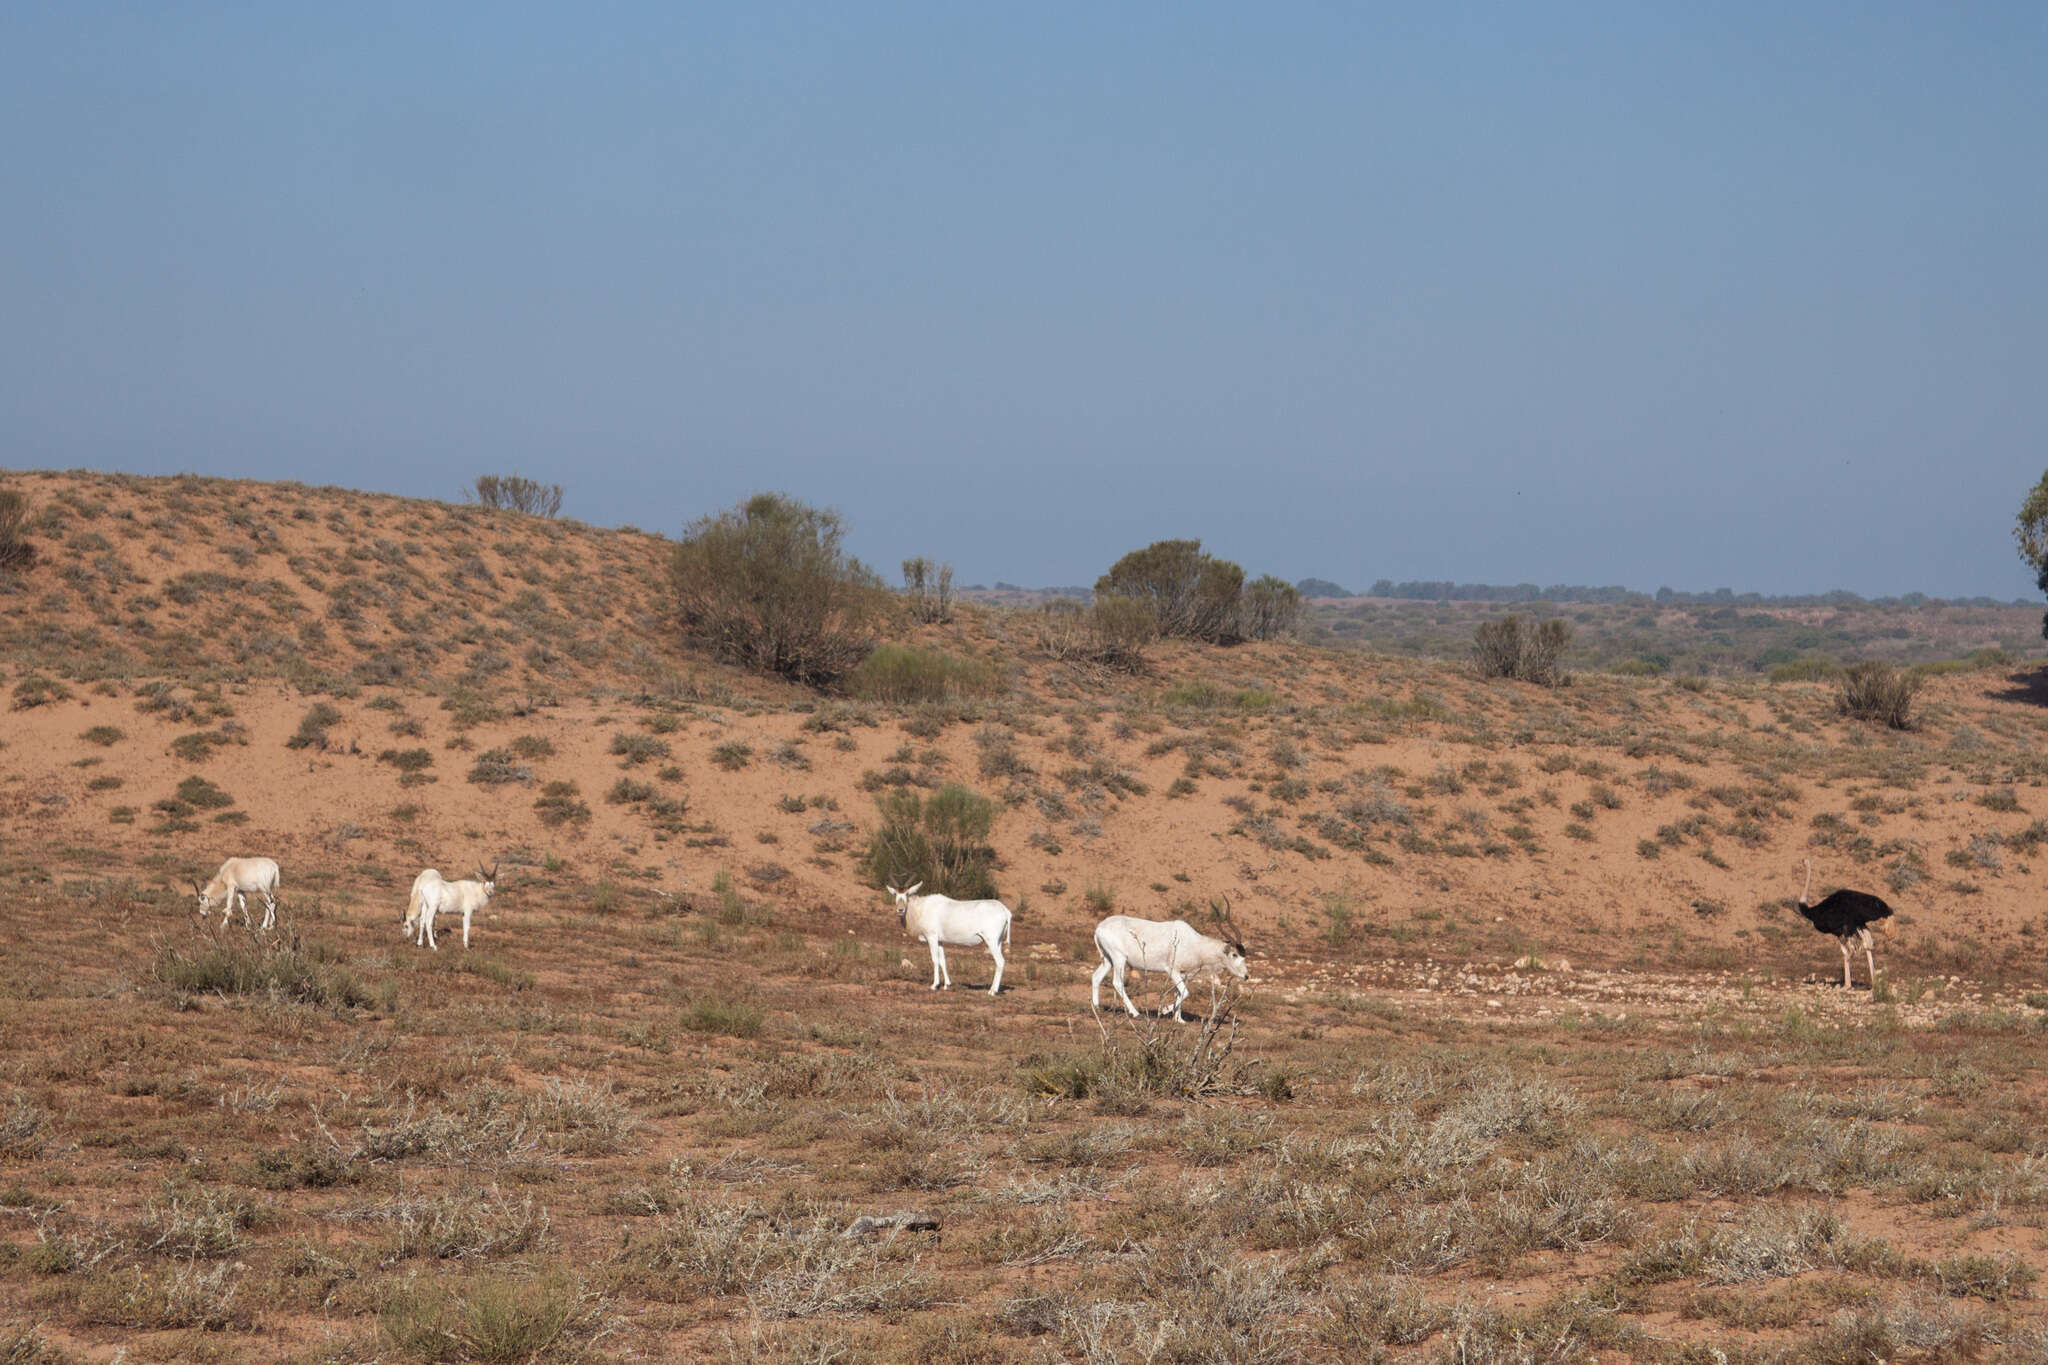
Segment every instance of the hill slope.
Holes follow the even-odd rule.
[[[992,696],[903,709],[817,696],[694,659],[661,620],[662,538],[338,490],[200,480],[37,474],[16,478],[42,511],[40,565],[7,584],[5,774],[0,810],[12,837],[63,847],[119,846],[170,877],[200,872],[227,852],[273,850],[291,867],[324,866],[399,896],[417,867],[507,859],[510,885],[550,867],[610,900],[657,893],[708,896],[721,877],[763,900],[883,926],[887,911],[857,865],[883,790],[958,782],[1001,800],[994,840],[1022,935],[1083,948],[1087,925],[1108,906],[1150,916],[1192,912],[1226,894],[1271,961],[1373,954],[1459,959],[1506,955],[1825,973],[1835,953],[1788,910],[1803,857],[1816,859],[1819,889],[1847,883],[1891,897],[1901,909],[1902,963],[2038,972],[2044,943],[2031,870],[2043,836],[2044,715],[2021,680],[1986,671],[1938,677],[1923,697],[1921,730],[1890,733],[1836,716],[1829,686],[1586,676],[1557,691],[1475,681],[1460,668],[1282,643],[1228,649],[1163,645],[1139,678],[1056,662],[1038,649],[1033,613],[978,607],[907,638],[1000,663],[1005,682]]]

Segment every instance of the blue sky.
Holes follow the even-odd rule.
[[[2009,528],[2048,451],[2048,9],[2037,5],[1665,4],[1594,5],[423,5],[12,4],[0,18],[0,465],[278,477],[455,498],[478,472],[518,472],[567,485],[569,515],[671,532],[764,488],[839,508],[857,552],[885,569],[917,553],[953,561],[962,581],[1089,582],[1121,552],[1164,536],[1193,536],[1256,573],[1796,591],[2032,595]]]

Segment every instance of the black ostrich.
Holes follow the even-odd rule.
[[[1799,910],[1817,931],[1833,936],[1838,940],[1843,956],[1845,989],[1853,988],[1850,969],[1852,943],[1860,943],[1866,954],[1872,989],[1875,981],[1873,939],[1870,926],[1876,924],[1880,932],[1889,932],[1887,921],[1894,913],[1891,907],[1879,897],[1860,891],[1837,889],[1817,904],[1807,904],[1812,878],[1811,859],[1806,861],[1806,883],[1799,899]]]

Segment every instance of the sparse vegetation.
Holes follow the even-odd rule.
[[[479,1360],[1269,1361],[2021,1359],[2047,1339],[2032,1230],[2048,1197],[2037,1146],[2048,921],[2029,897],[2043,862],[2041,723],[2027,658],[1969,654],[2006,631],[1991,608],[1827,604],[1795,614],[1712,603],[1598,603],[1559,614],[1645,668],[1629,678],[1581,671],[1568,691],[1479,686],[1466,668],[1293,644],[1150,645],[1143,677],[1043,655],[1037,606],[965,605],[905,646],[999,667],[1000,687],[926,702],[814,695],[651,648],[668,547],[654,537],[322,490],[36,475],[42,564],[11,583],[1,688],[56,686],[3,728],[0,1168],[1,1361],[127,1350],[134,1359]],[[1001,997],[928,993],[925,956],[866,882],[883,835],[963,846],[1019,912]],[[1195,988],[1186,1026],[1087,1008],[1096,914],[1194,919],[1226,889],[1253,945],[1255,983],[1240,995]],[[1843,721],[1832,682],[1770,685],[1760,649],[1924,660],[1938,627],[1950,665],[1925,669],[1911,734]],[[1877,990],[1842,991],[1834,948],[1790,908],[1807,855],[1819,881],[1897,894]],[[418,866],[463,876],[503,855],[507,873],[477,946],[414,947],[392,932]],[[287,859],[282,931],[193,922],[189,881],[228,851]],[[1380,598],[1414,651],[1457,656],[1485,604]],[[279,751],[315,698],[375,723],[379,744]],[[194,666],[190,642],[231,612],[259,647]],[[459,757],[501,784],[392,787]],[[493,528],[485,548],[441,534],[456,522]],[[1141,1006],[1172,995],[1149,974],[1131,983]],[[621,733],[668,744],[628,764]],[[149,581],[100,588],[123,557]]]

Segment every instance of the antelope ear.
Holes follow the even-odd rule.
[[[904,894],[891,885],[885,884],[885,889],[892,897],[898,895]]]
[[[922,883],[921,881],[907,888],[904,894],[915,894],[921,889]]]

